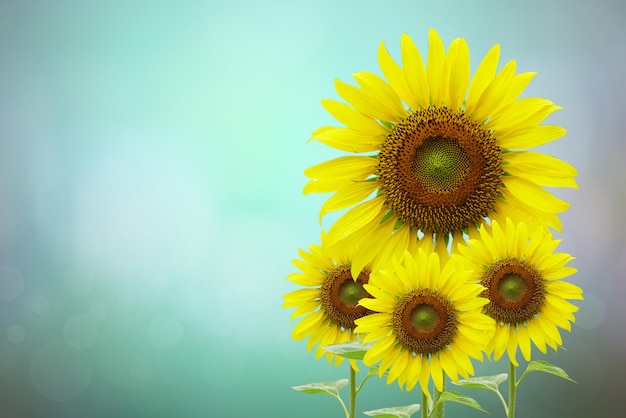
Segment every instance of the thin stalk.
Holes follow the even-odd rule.
[[[357,392],[356,387],[356,372],[349,363],[350,371],[350,378],[349,382],[350,386],[350,395],[349,408],[350,406],[349,414],[349,418],[356,418],[356,396]]]
[[[445,380],[444,378],[442,391],[438,391],[435,387],[435,391],[433,400],[433,404],[437,406],[433,409],[433,410],[430,415],[430,418],[444,418],[445,409],[445,405],[442,401],[442,403],[438,403],[438,401],[441,395],[445,390]]]
[[[516,391],[517,387],[516,380],[516,366],[510,361],[509,374],[509,390],[508,407],[508,411],[507,418],[514,418],[515,414],[516,396]]]
[[[426,393],[422,390],[421,401],[421,418],[428,418],[428,397]]]

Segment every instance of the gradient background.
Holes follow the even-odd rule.
[[[563,336],[567,350],[547,356],[580,383],[575,385],[548,375],[531,375],[520,390],[518,416],[565,417],[611,416],[623,402],[626,293],[624,130],[626,8],[621,1],[385,1],[247,1],[211,1],[1,1],[0,6],[0,417],[5,418],[50,417],[340,417],[341,409],[331,397],[303,395],[290,389],[292,385],[346,377],[347,368],[334,369],[306,352],[304,343],[291,340],[290,312],[280,308],[283,294],[295,287],[284,280],[299,249],[319,240],[317,213],[326,196],[303,196],[304,168],[341,154],[318,143],[305,144],[312,130],[334,122],[319,104],[322,98],[337,98],[332,79],[351,80],[350,73],[363,70],[379,72],[375,54],[382,39],[394,57],[398,57],[400,33],[407,32],[424,51],[429,27],[437,28],[447,46],[455,36],[467,38],[474,68],[494,42],[502,45],[502,62],[516,58],[519,71],[539,71],[524,95],[544,96],[566,107],[548,119],[569,129],[566,137],[541,149],[577,166],[580,191],[560,190],[556,193],[571,202],[571,209],[562,216],[564,227],[562,250],[574,253],[579,273],[571,279],[587,292],[572,333]],[[420,401],[418,393],[404,393],[373,378],[359,397],[359,411]],[[497,400],[490,392],[470,391],[494,416],[503,416]],[[484,416],[467,408],[451,405],[448,416]],[[478,373],[503,373],[507,365],[478,364]]]

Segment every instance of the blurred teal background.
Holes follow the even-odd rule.
[[[347,377],[347,366],[335,369],[306,352],[304,343],[291,340],[290,312],[280,309],[283,294],[295,288],[284,279],[299,248],[319,241],[318,209],[326,196],[303,196],[304,168],[340,154],[318,143],[305,144],[312,130],[335,121],[319,105],[322,98],[335,98],[333,78],[349,81],[352,71],[380,71],[375,57],[380,40],[398,58],[400,34],[407,32],[425,51],[428,27],[436,28],[447,45],[455,36],[468,39],[474,68],[493,43],[502,45],[502,61],[516,58],[519,71],[539,71],[524,95],[548,97],[565,108],[548,119],[569,129],[568,136],[541,149],[578,167],[580,190],[556,192],[572,204],[563,218],[562,250],[574,253],[579,272],[572,280],[587,292],[572,333],[564,335],[565,349],[547,358],[566,369],[578,385],[547,375],[530,376],[520,391],[518,415],[540,417],[617,416],[626,365],[625,289],[626,277],[624,134],[626,7],[620,0],[582,1],[326,1],[118,1],[1,1],[0,6],[0,418],[201,417],[340,417],[341,409],[331,397],[303,395],[290,389],[292,385]],[[374,379],[359,397],[359,411],[418,402],[420,397]],[[474,396],[495,416],[503,416],[494,394],[475,392]],[[481,417],[482,413],[452,405],[448,416]],[[478,373],[503,373],[506,364],[478,364]]]

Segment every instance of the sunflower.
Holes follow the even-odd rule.
[[[559,107],[545,98],[518,98],[536,73],[529,72],[516,73],[516,61],[509,61],[498,73],[499,45],[492,47],[479,65],[471,81],[468,45],[463,38],[453,40],[447,52],[438,34],[430,29],[426,66],[418,50],[407,34],[401,37],[402,67],[393,60],[381,42],[377,59],[386,80],[371,72],[353,73],[358,87],[336,80],[336,91],[348,104],[333,100],[323,100],[322,104],[344,127],[322,127],[314,132],[311,139],[356,155],[345,155],[308,168],[304,173],[310,180],[304,187],[304,193],[335,193],[321,206],[320,217],[331,211],[348,209],[328,231],[327,247],[334,252],[364,240],[387,219],[410,226],[415,231],[460,237],[492,218],[504,222],[505,215],[517,220],[530,220],[561,231],[561,224],[557,214],[567,209],[569,204],[546,191],[543,187],[577,187],[575,180],[576,170],[570,165],[556,158],[528,150],[563,136],[567,132],[562,127],[539,124]]]
[[[403,248],[407,246],[413,250],[418,249],[418,242],[414,240],[409,244],[409,228],[400,228],[393,233],[391,243],[396,245],[389,245],[379,251],[377,246],[373,245],[374,253],[370,250],[360,252],[362,262],[357,273],[353,275],[353,249],[338,255],[330,256],[324,248],[325,237],[322,233],[321,245],[309,245],[308,251],[299,249],[300,259],[294,259],[293,263],[301,272],[291,274],[286,278],[304,288],[287,293],[284,297],[283,308],[296,308],[291,318],[303,316],[302,320],[293,328],[292,337],[296,340],[300,340],[308,337],[307,350],[309,351],[317,344],[316,359],[326,353],[328,361],[339,365],[343,358],[324,351],[323,346],[356,340],[355,325],[354,321],[369,314],[369,310],[357,304],[361,298],[371,297],[364,287],[369,281],[370,271],[378,270],[384,261],[392,257],[397,248]]]
[[[566,299],[583,299],[581,288],[562,279],[576,272],[575,268],[565,265],[574,258],[570,254],[554,252],[561,240],[553,240],[550,232],[542,227],[529,234],[527,225],[522,222],[515,225],[511,219],[507,219],[503,227],[496,220],[491,227],[484,225],[479,229],[481,239],[470,239],[467,246],[459,243],[458,250],[465,257],[466,267],[474,270],[474,279],[487,288],[482,295],[491,301],[484,308],[484,312],[496,320],[496,329],[493,337],[487,347],[487,351],[494,354],[494,359],[498,360],[506,351],[511,362],[517,366],[516,354],[518,345],[525,360],[531,361],[531,341],[542,353],[546,354],[546,345],[555,349],[563,344],[558,328],[570,331],[577,307]]]
[[[454,260],[458,257],[454,255],[449,260],[446,247],[441,246],[435,251],[420,246],[415,256],[406,251],[400,262],[394,257],[392,269],[373,273],[364,288],[372,297],[360,300],[359,304],[375,313],[356,320],[356,332],[365,333],[364,342],[374,342],[367,352],[363,360],[366,365],[370,366],[380,361],[379,372],[380,377],[389,369],[387,384],[397,379],[399,386],[411,390],[419,380],[422,391],[429,394],[428,385],[431,377],[437,390],[443,390],[444,373],[457,383],[459,374],[467,379],[474,371],[470,358],[482,360],[481,348],[488,342],[493,332],[493,320],[481,312],[488,300],[479,296],[484,289],[481,285],[467,280],[472,272],[460,268]]]

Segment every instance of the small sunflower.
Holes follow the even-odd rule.
[[[495,220],[490,228],[484,224],[479,230],[481,239],[470,239],[467,246],[459,243],[458,250],[466,259],[466,267],[474,270],[474,278],[487,288],[482,295],[491,301],[484,308],[485,313],[496,321],[496,328],[493,338],[488,345],[487,352],[494,353],[494,359],[498,360],[506,351],[511,362],[517,366],[516,354],[518,345],[525,360],[531,361],[531,341],[542,353],[546,353],[546,345],[555,349],[563,344],[558,328],[570,331],[577,307],[566,299],[583,299],[579,286],[560,280],[575,273],[577,269],[565,265],[574,258],[566,253],[554,253],[561,240],[553,240],[550,232],[544,228],[538,228],[530,235],[525,223],[514,224],[512,220],[507,219],[504,228]]]
[[[516,61],[509,61],[498,73],[499,45],[492,47],[480,64],[471,81],[468,45],[463,38],[453,40],[447,52],[438,34],[430,29],[426,66],[418,50],[407,34],[401,37],[402,68],[392,59],[382,42],[378,51],[378,60],[386,81],[372,72],[353,73],[358,87],[336,80],[336,91],[348,104],[332,100],[322,100],[324,108],[346,127],[322,127],[314,132],[312,138],[340,150],[356,154],[339,157],[309,168],[304,172],[310,180],[303,189],[305,193],[335,192],[322,206],[319,218],[331,211],[351,208],[328,230],[328,248],[334,250],[350,246],[353,241],[362,241],[386,219],[410,226],[414,232],[444,234],[452,234],[455,239],[489,219],[504,221],[506,215],[516,220],[532,220],[560,231],[561,223],[556,214],[568,209],[569,204],[546,191],[543,187],[577,187],[575,180],[576,169],[557,158],[527,150],[563,136],[567,132],[560,126],[539,125],[549,115],[560,107],[544,98],[517,98],[536,74],[532,72],[516,73]]]
[[[309,351],[317,344],[316,359],[326,353],[329,363],[334,359],[335,365],[339,365],[343,358],[327,352],[321,347],[355,340],[357,336],[354,331],[355,325],[354,321],[369,314],[369,310],[357,304],[361,298],[371,297],[364,287],[369,281],[370,271],[378,269],[383,261],[391,258],[395,248],[407,246],[413,249],[417,248],[417,241],[408,244],[408,228],[400,228],[393,234],[395,245],[390,245],[378,252],[361,251],[362,264],[359,268],[359,272],[353,276],[353,250],[330,257],[324,247],[324,234],[320,245],[310,245],[307,251],[299,249],[300,259],[294,259],[293,263],[301,272],[291,274],[286,278],[304,288],[285,294],[283,308],[296,308],[291,317],[305,316],[293,329],[292,336],[297,341],[308,337],[307,350]],[[367,260],[362,257],[370,255]]]
[[[380,271],[371,275],[369,282],[363,288],[373,297],[361,300],[359,304],[375,313],[356,320],[356,332],[365,333],[364,342],[374,342],[362,361],[369,366],[380,361],[379,371],[380,377],[389,369],[387,384],[397,379],[399,386],[411,390],[419,381],[422,391],[429,394],[428,386],[431,376],[437,390],[443,390],[443,372],[457,383],[459,374],[467,379],[474,371],[470,358],[483,360],[481,350],[493,334],[493,320],[481,312],[488,300],[479,296],[484,289],[481,285],[467,280],[472,272],[459,268],[458,264],[448,257],[445,246],[429,251],[421,246],[414,256],[406,250],[401,262],[394,258],[393,269]]]

